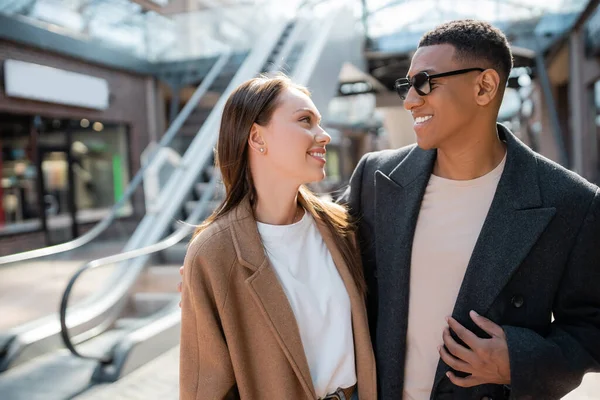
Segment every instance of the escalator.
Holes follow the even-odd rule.
[[[223,192],[214,163],[213,149],[216,143],[221,112],[227,97],[238,85],[262,72],[286,71],[298,84],[309,85],[317,106],[323,109],[337,91],[337,78],[343,62],[360,56],[360,42],[355,35],[348,35],[348,27],[355,22],[351,10],[335,8],[321,18],[299,18],[270,27],[260,40],[261,44],[240,59],[235,73],[231,75],[231,54],[222,54],[165,135],[156,152],[165,147],[185,125],[197,124],[199,129],[192,142],[121,253],[87,262],[71,280],[62,300],[60,313],[33,321],[0,334],[0,391],[3,399],[31,399],[43,392],[44,399],[68,398],[84,391],[99,382],[113,382],[178,344],[179,338],[179,295],[135,293],[134,287],[150,258],[171,265],[181,265],[186,245],[194,226],[206,218],[222,199]],[[90,270],[110,265],[114,267],[114,271],[106,284],[92,296],[74,305],[68,303],[70,292],[78,277]],[[105,220],[87,234],[67,244],[19,256],[0,257],[0,265],[73,249],[93,240],[111,221]],[[201,97],[208,91],[221,93],[219,99],[210,111],[197,107]],[[144,171],[139,171],[123,198],[130,196],[141,181]],[[34,378],[36,385],[27,385]],[[70,352],[62,349],[65,344]]]

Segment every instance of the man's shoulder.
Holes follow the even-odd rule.
[[[535,153],[536,160],[538,168],[538,175],[540,184],[545,191],[558,193],[562,196],[581,195],[593,196],[599,188],[576,173],[542,155]]]
[[[370,170],[379,170],[386,174],[390,173],[395,168],[417,147],[416,143],[396,149],[388,149],[367,153],[365,156],[365,169]]]

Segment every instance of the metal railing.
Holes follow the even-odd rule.
[[[103,266],[125,261],[142,256],[153,254],[166,249],[178,243],[190,234],[195,228],[193,225],[198,223],[214,194],[218,183],[219,174],[215,172],[212,177],[206,190],[204,191],[198,204],[194,210],[188,217],[183,225],[165,239],[149,246],[110,256],[91,261],[79,268],[69,281],[61,299],[60,312],[61,337],[65,345],[73,355],[81,358],[98,360],[103,363],[108,363],[112,361],[112,357],[109,354],[102,357],[82,355],[75,347],[75,344],[69,334],[67,319],[67,309],[70,296],[75,283],[84,272]]]

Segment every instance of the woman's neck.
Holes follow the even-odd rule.
[[[273,225],[288,225],[296,222],[301,219],[303,214],[297,200],[299,186],[279,184],[273,181],[269,182],[254,179],[257,198],[254,205],[255,216],[258,222]]]

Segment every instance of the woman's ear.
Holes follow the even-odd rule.
[[[254,123],[251,128],[250,135],[249,134],[248,144],[251,149],[261,154],[266,154],[267,150],[266,143],[263,137],[261,132],[261,128],[258,124]]]

